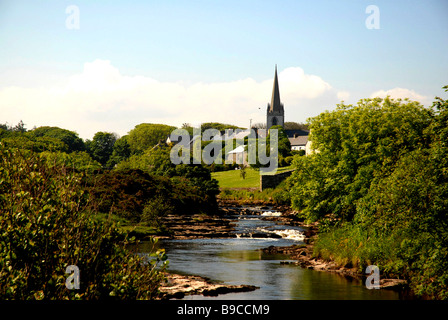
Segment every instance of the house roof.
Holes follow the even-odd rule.
[[[307,135],[305,136],[299,136],[295,138],[288,138],[290,142],[291,146],[305,146],[308,140],[308,136]]]
[[[233,150],[227,153],[227,154],[231,154],[242,153],[245,151],[245,145],[241,145],[239,146]]]
[[[187,143],[191,144],[198,139],[202,139],[200,135],[191,135],[185,136],[187,138],[187,142],[182,140],[184,136],[181,135],[175,135],[172,137],[169,135],[166,140],[167,143],[177,143],[182,142],[182,144],[187,145]],[[174,139],[171,139],[172,138]]]
[[[243,139],[250,134],[250,130],[246,130],[248,131],[244,131],[236,133],[234,137],[236,139]]]

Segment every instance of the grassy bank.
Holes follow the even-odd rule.
[[[260,171],[254,169],[249,167],[250,168],[246,168],[246,175],[244,179],[241,175],[241,170],[232,170],[217,172],[212,172],[212,177],[218,181],[220,188],[260,188]],[[291,166],[278,168],[277,173],[287,171],[293,169]]]
[[[313,256],[328,261],[335,261],[340,267],[357,268],[360,273],[364,273],[367,266],[375,265],[379,268],[381,276],[387,278],[403,279],[407,281],[412,292],[421,298],[436,299],[448,299],[447,288],[448,278],[445,270],[447,265],[446,257],[448,250],[432,232],[416,232],[398,227],[391,231],[381,231],[375,228],[371,228],[352,223],[345,223],[320,233],[314,244]]]
[[[319,236],[314,245],[314,255],[327,261],[333,261],[342,267],[357,268],[361,273],[369,265],[377,265],[380,269],[383,275],[388,277],[399,278],[403,278],[403,262],[400,258],[398,253],[401,240],[398,235],[388,236],[380,234],[374,234],[354,224],[349,223],[336,227],[332,228],[326,232],[320,232]]]
[[[290,197],[288,191],[286,187],[286,182],[283,182],[275,188],[268,188],[260,192],[258,189],[238,189],[222,188],[219,197],[222,200],[228,200],[237,201],[242,204],[246,204],[250,203],[259,202],[267,204],[288,205],[290,204]]]
[[[241,170],[233,170],[217,172],[212,172],[212,177],[218,181],[220,188],[259,188],[260,183],[259,172],[251,168],[246,168],[246,176],[244,180],[241,175]]]
[[[129,237],[134,237],[141,240],[148,239],[153,236],[160,235],[166,232],[162,225],[158,226],[155,224],[152,226],[147,223],[136,223],[122,217],[112,214],[96,213],[92,215],[95,219],[101,223],[111,223],[115,225],[117,229],[124,233],[129,235]]]

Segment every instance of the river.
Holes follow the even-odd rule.
[[[184,296],[184,299],[224,299],[247,300],[261,299],[272,300],[310,300],[331,299],[344,300],[351,299],[360,300],[381,299],[394,300],[399,299],[399,293],[388,290],[367,289],[361,280],[349,279],[337,274],[306,269],[293,264],[279,263],[289,261],[285,255],[263,253],[260,249],[272,246],[286,246],[303,243],[303,229],[293,226],[281,225],[270,219],[261,219],[277,213],[266,212],[264,216],[256,215],[244,215],[232,216],[236,225],[234,233],[236,237],[224,238],[176,240],[160,240],[160,246],[165,248],[169,262],[169,271],[180,274],[197,275],[228,284],[236,285],[247,284],[256,286],[260,288],[250,292],[232,293],[221,295],[217,297],[206,297],[199,295]],[[263,233],[269,237],[256,238]],[[144,252],[144,246],[140,249]]]

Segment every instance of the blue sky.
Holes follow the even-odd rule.
[[[27,126],[54,125],[77,131],[84,138],[91,138],[96,131],[111,131],[123,135],[141,122],[180,124],[187,122],[197,125],[208,120],[247,126],[250,122],[264,122],[266,106],[270,99],[274,67],[278,65],[281,98],[285,106],[286,121],[305,122],[307,118],[332,109],[342,100],[355,104],[359,99],[379,95],[405,96],[429,106],[435,95],[445,97],[441,87],[448,84],[448,1],[378,1],[374,0],[314,1],[89,1],[15,1],[2,0],[0,6],[0,123],[16,124],[21,118]],[[365,21],[371,15],[365,11],[368,5],[375,5],[379,10],[380,29],[367,29]],[[65,8],[74,4],[79,10],[79,29],[68,29],[65,22],[69,16]]]

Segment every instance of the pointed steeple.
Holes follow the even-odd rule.
[[[277,66],[276,64],[275,69],[274,83],[273,86],[271,102],[267,107],[267,119],[266,126],[268,130],[274,125],[279,125],[284,126],[284,107],[280,100],[279,86],[278,81],[277,70]]]
[[[271,102],[269,111],[281,111],[281,106],[279,89],[277,73],[277,65],[275,65],[275,72],[273,88]]]

